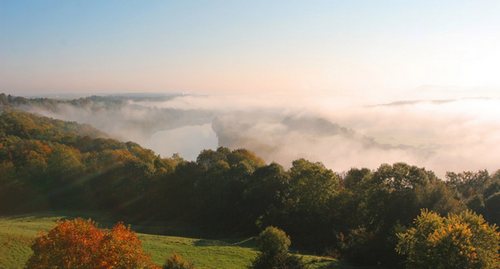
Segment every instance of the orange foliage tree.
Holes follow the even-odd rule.
[[[104,230],[96,228],[96,223],[90,220],[75,219],[73,220],[67,220],[58,222],[57,226],[46,234],[43,234],[36,238],[32,248],[34,253],[27,262],[26,268],[31,269],[54,268],[91,269],[105,269],[160,268],[151,262],[150,257],[143,252],[141,242],[130,228],[126,227],[123,223],[119,223],[110,230]]]

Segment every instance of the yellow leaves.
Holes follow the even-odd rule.
[[[432,241],[436,242],[450,236],[455,240],[457,240],[460,238],[467,238],[472,236],[472,231],[468,224],[460,223],[449,223],[439,229],[438,229],[432,233],[429,237],[429,241],[434,242]]]
[[[466,211],[459,214],[451,214],[446,217],[442,217],[434,213],[427,211],[422,211],[421,215],[414,221],[414,226],[403,233],[398,234],[398,245],[396,250],[401,254],[407,255],[408,259],[408,264],[416,268],[499,268],[499,262],[497,253],[499,249],[500,236],[495,225],[490,226],[485,222],[483,218],[471,212]]]
[[[477,258],[476,248],[471,244],[473,233],[469,225],[465,223],[447,223],[445,226],[438,229],[431,234],[428,238],[429,243],[432,247],[437,248],[444,246],[452,247],[457,250],[457,255],[465,257],[469,260],[476,260]]]

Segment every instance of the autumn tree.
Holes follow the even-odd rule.
[[[398,234],[398,243],[396,249],[398,253],[406,256],[406,262],[407,268],[415,268],[424,269],[428,268],[449,269],[455,268],[486,269],[490,269],[499,268],[500,262],[498,254],[500,239],[500,234],[497,230],[496,225],[489,225],[481,216],[469,211],[465,211],[459,214],[450,214],[446,217],[442,217],[436,213],[427,210],[423,210],[420,215],[416,218],[412,227],[406,231]]]
[[[141,268],[158,268],[142,250],[141,242],[137,237],[134,232],[121,223],[117,224],[110,230],[103,230],[96,227],[96,223],[90,220],[76,219],[72,220],[67,220],[58,222],[57,226],[48,232],[37,237],[32,247],[33,253],[26,265],[27,269],[57,268],[66,269],[105,269],[120,268],[124,269]]]

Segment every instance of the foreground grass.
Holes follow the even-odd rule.
[[[147,234],[137,233],[143,244],[145,251],[150,254],[153,260],[158,264],[163,264],[166,259],[174,252],[179,253],[187,259],[194,263],[196,267],[201,269],[205,268],[230,269],[246,268],[257,254],[256,250],[252,248],[250,240],[245,240],[235,243],[230,241],[212,240]],[[57,220],[66,217],[60,216],[35,215],[29,216],[0,217],[0,268],[22,268],[25,263],[31,254],[30,244],[40,231],[46,231],[54,227]],[[304,255],[304,260],[314,269],[319,269],[336,268],[341,269],[352,268],[333,259],[315,256]]]

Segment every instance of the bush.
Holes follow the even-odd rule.
[[[137,237],[134,232],[121,223],[117,224],[110,230],[102,230],[97,228],[95,222],[89,220],[76,219],[72,220],[67,220],[58,222],[57,226],[48,232],[37,237],[32,247],[33,253],[25,267],[29,269],[58,268],[65,269],[100,269],[121,268],[125,269],[146,268],[158,268],[142,250],[141,242]]]
[[[274,227],[268,227],[263,231],[261,232],[257,239],[257,247],[261,252],[253,262],[250,268],[255,269],[301,269],[306,267],[301,258],[288,254],[288,251],[291,241],[284,231]]]
[[[302,259],[296,256],[287,254],[286,253],[283,253],[272,256],[264,254],[259,255],[253,262],[250,268],[255,269],[302,269],[307,268],[302,260]]]
[[[280,229],[270,226],[272,227],[268,227],[263,231],[262,231],[257,239],[257,245],[260,251],[264,253],[270,254],[287,253],[290,245],[291,245],[291,241],[289,236],[287,236],[285,232]]]
[[[173,253],[171,257],[168,259],[163,267],[163,269],[193,269],[195,268],[192,264],[185,260],[184,259],[182,256],[176,253]]]
[[[433,212],[423,210],[419,216],[415,219],[413,227],[404,232],[397,234],[399,241],[396,250],[399,254],[406,255],[406,259],[407,268],[443,268],[466,268],[489,269],[500,268],[500,263],[498,255],[500,239],[500,235],[495,225],[488,225],[481,215],[466,211],[459,214],[451,214],[446,217],[442,217]]]

